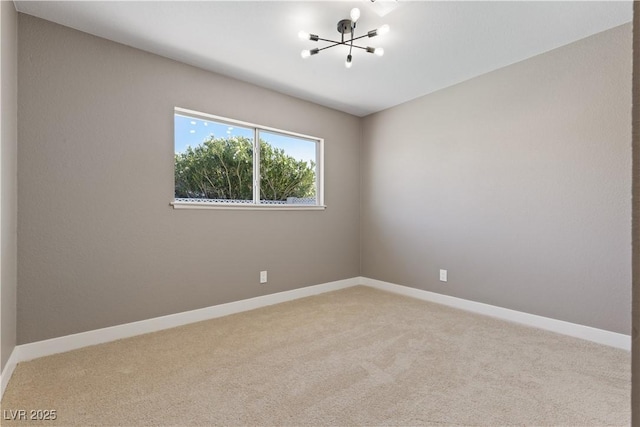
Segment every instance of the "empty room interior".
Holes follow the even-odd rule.
[[[358,0],[327,2],[273,1],[143,2],[1,1],[0,340],[2,425],[640,425],[638,350],[638,180],[638,51],[638,8],[632,1],[538,2],[459,2]]]

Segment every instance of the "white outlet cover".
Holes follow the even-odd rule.
[[[447,282],[447,270],[440,269],[440,281]]]
[[[260,283],[267,283],[267,271],[261,271],[260,274]]]

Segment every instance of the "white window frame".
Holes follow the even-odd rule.
[[[251,123],[214,115],[179,107],[174,107],[174,116],[180,114],[198,119],[215,121],[220,123],[253,129],[254,134],[253,179],[253,201],[249,203],[226,202],[202,200],[176,200],[174,187],[174,199],[170,204],[175,209],[221,209],[244,210],[323,210],[327,207],[324,204],[324,139],[316,137]],[[260,203],[260,148],[259,131],[271,132],[306,140],[316,143],[316,204],[270,204]]]

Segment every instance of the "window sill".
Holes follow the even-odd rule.
[[[292,211],[303,210],[325,210],[327,206],[323,205],[273,205],[243,204],[229,204],[221,203],[199,202],[192,202],[174,201],[169,204],[175,209],[207,209],[230,210],[288,210]]]

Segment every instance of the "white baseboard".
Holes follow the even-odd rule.
[[[364,285],[398,294],[444,305],[517,323],[553,332],[578,338],[613,347],[629,351],[631,350],[631,336],[599,329],[513,310],[436,293],[373,279],[361,277],[359,282]]]
[[[100,344],[197,322],[255,309],[267,306],[327,292],[351,287],[359,284],[359,278],[353,278],[320,284],[218,305],[144,320],[55,338],[16,346],[2,374],[2,390],[1,397],[17,363],[93,345]]]
[[[331,282],[209,307],[75,334],[16,346],[0,376],[0,400],[18,363],[46,356],[113,341],[233,314],[358,285],[362,285],[448,306],[542,329],[630,351],[631,347],[631,340],[630,336],[558,320],[458,298],[364,277],[353,278]]]
[[[14,348],[4,368],[0,374],[0,400],[4,394],[6,388],[16,367],[18,362],[16,359],[16,353]]]

